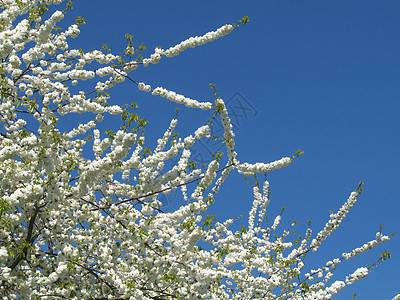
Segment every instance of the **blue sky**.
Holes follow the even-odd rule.
[[[148,57],[156,46],[168,48],[191,36],[200,35],[248,15],[251,22],[235,30],[229,35],[210,44],[188,50],[174,58],[163,58],[159,64],[136,70],[130,75],[134,80],[169,89],[201,101],[213,101],[209,84],[214,82],[221,97],[230,104],[230,110],[234,115],[238,160],[252,162],[269,162],[292,154],[300,148],[306,153],[288,167],[268,174],[271,191],[271,203],[267,211],[272,219],[286,206],[281,228],[286,228],[294,219],[300,222],[296,232],[303,234],[308,219],[312,219],[312,228],[316,234],[329,218],[329,210],[337,210],[362,179],[365,189],[356,205],[337,231],[318,251],[307,258],[305,265],[314,268],[374,238],[381,223],[385,234],[400,231],[399,171],[400,86],[398,82],[400,77],[400,3],[395,1],[149,1],[98,1],[76,1],[72,10],[63,22],[67,25],[79,15],[87,19],[81,35],[70,44],[71,48],[99,49],[104,42],[116,53],[125,49],[125,33],[133,34],[134,45],[145,44],[147,48],[143,55]],[[390,299],[399,291],[400,246],[399,237],[395,236],[390,242],[341,265],[337,269],[338,279],[342,279],[356,268],[376,261],[383,249],[391,252],[393,258],[372,271],[366,279],[344,289],[335,299],[350,299],[355,291],[360,299]],[[126,82],[112,93],[111,104],[121,104],[136,101],[139,106],[139,113],[149,120],[147,131],[149,143],[163,133],[175,113],[176,105],[160,97],[147,95],[139,91],[133,84]],[[212,210],[222,220],[243,214],[245,221],[252,202],[251,188],[238,176],[234,174],[222,190]],[[177,132],[184,136],[209,120],[210,112],[181,108]],[[171,209],[183,204],[177,195],[166,207]],[[205,156],[215,146],[198,147],[198,154]]]

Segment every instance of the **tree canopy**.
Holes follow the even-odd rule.
[[[131,35],[126,33],[126,47],[123,53],[113,53],[108,46],[90,52],[69,48],[69,41],[78,36],[85,19],[81,17],[66,29],[57,26],[72,7],[72,2],[59,0],[0,0],[1,11],[0,26],[1,88],[0,121],[2,125],[0,141],[0,295],[5,299],[308,299],[329,299],[344,288],[367,276],[374,267],[390,257],[390,253],[384,250],[376,263],[352,270],[341,280],[331,280],[337,265],[391,239],[380,230],[373,239],[338,257],[330,258],[317,269],[309,270],[305,261],[339,226],[362,192],[362,181],[355,189],[337,212],[332,212],[324,228],[315,234],[310,227],[300,236],[293,233],[294,222],[285,230],[278,231],[283,211],[276,216],[267,216],[270,188],[266,173],[288,166],[302,154],[302,150],[268,163],[240,161],[235,146],[235,135],[229,113],[216,85],[211,84],[213,101],[199,101],[166,88],[137,80],[132,76],[137,68],[151,67],[180,53],[224,37],[246,24],[250,18],[244,17],[233,24],[225,24],[205,34],[188,38],[169,48],[156,47],[149,56],[144,45],[135,45]],[[175,131],[180,115],[174,116],[153,150],[146,143],[146,119],[137,113],[138,103],[134,102],[122,106],[113,103],[112,88],[124,83],[137,85],[138,90],[194,110],[209,110],[209,120],[189,135],[180,137]],[[221,220],[206,211],[218,200],[218,191],[232,172],[240,173],[253,188],[252,203],[247,225],[236,231],[229,229],[235,219]],[[225,146],[222,152],[213,153],[210,163],[198,165],[191,155],[195,144],[205,139],[221,140]],[[163,208],[161,197],[177,190],[186,204],[171,212]],[[83,123],[76,122],[71,130],[66,130],[60,122],[77,114],[91,115],[90,120]],[[118,130],[103,129],[101,123],[113,122],[116,117],[122,124]],[[210,130],[217,119],[222,123],[223,133],[217,137]]]

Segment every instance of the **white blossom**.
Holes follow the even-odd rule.
[[[6,0],[1,2],[0,42],[2,99],[0,105],[0,259],[0,295],[5,299],[35,299],[54,297],[69,299],[159,299],[163,298],[190,299],[276,299],[279,292],[284,299],[329,299],[345,286],[365,277],[371,271],[365,267],[359,268],[344,280],[330,283],[337,265],[391,239],[379,231],[372,240],[302,275],[308,266],[305,256],[316,250],[334,232],[357,201],[360,190],[353,192],[347,201],[313,239],[310,227],[298,241],[290,240],[290,230],[277,231],[278,225],[283,221],[282,214],[278,215],[270,227],[266,221],[267,209],[270,202],[269,181],[260,179],[252,188],[253,196],[247,227],[232,229],[236,219],[221,221],[206,212],[215,201],[221,201],[218,192],[232,171],[247,176],[287,167],[293,160],[287,157],[268,163],[238,162],[233,126],[223,99],[217,97],[215,103],[197,101],[173,91],[141,82],[139,73],[133,81],[129,73],[141,66],[157,64],[164,56],[173,57],[186,50],[215,40],[231,32],[234,26],[226,25],[200,36],[191,37],[166,50],[160,47],[142,61],[134,59],[124,62],[123,56],[98,50],[87,52],[69,47],[70,40],[81,33],[78,24],[55,30],[67,10],[56,10],[55,6],[63,0],[17,1]],[[224,129],[220,137],[224,142],[227,159],[217,156],[203,168],[194,164],[195,144],[211,138],[210,125],[202,125],[186,136],[176,135],[177,119],[172,119],[167,129],[156,141],[156,147],[148,147],[142,128],[125,126],[115,131],[105,131],[103,126],[131,116],[133,125],[139,118],[113,97],[111,88],[134,81],[140,91],[149,92],[190,108],[214,109]],[[186,202],[172,211],[163,210],[163,196],[175,194]],[[135,48],[129,46],[125,49],[128,56],[135,56]],[[75,113],[84,116],[76,122]]]

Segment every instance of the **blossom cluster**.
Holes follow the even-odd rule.
[[[198,37],[192,37],[188,39],[183,41],[179,44],[173,47],[172,47],[165,51],[165,55],[168,57],[176,56],[176,55],[190,47],[191,48],[202,45],[206,43],[211,42],[230,33],[233,29],[233,25],[228,24],[221,27],[215,31],[208,32],[208,33],[202,36]]]
[[[201,102],[194,100],[172,91],[170,91],[166,89],[161,87],[156,87],[152,92],[153,95],[159,95],[166,98],[171,101],[175,102],[179,104],[183,104],[188,107],[193,108],[199,108],[204,110],[208,110],[212,108],[212,103],[210,102]],[[146,91],[150,91],[151,87],[148,85],[143,85],[145,86],[139,84],[139,89]]]
[[[238,172],[241,173],[246,176],[250,176],[256,173],[264,173],[284,167],[288,166],[291,162],[291,158],[287,157],[284,157],[281,159],[267,164],[263,163],[258,163],[252,164],[248,163],[244,163],[238,166]]]
[[[97,50],[89,52],[69,48],[69,39],[80,35],[79,23],[56,30],[57,23],[63,19],[65,10],[56,10],[63,0],[9,0],[0,2],[0,54],[2,58],[0,65],[1,100],[0,109],[0,298],[5,299],[106,299],[144,299],[329,299],[346,286],[366,276],[371,268],[361,267],[342,280],[331,282],[336,265],[388,241],[389,237],[378,232],[375,239],[307,273],[304,259],[309,252],[315,251],[336,230],[359,196],[359,190],[352,193],[348,200],[313,239],[310,227],[300,241],[292,241],[288,230],[278,233],[283,215],[276,216],[271,226],[265,222],[270,198],[269,181],[253,185],[254,200],[249,215],[248,226],[236,231],[230,229],[232,218],[222,222],[206,212],[214,201],[221,201],[218,192],[233,170],[245,176],[269,172],[289,165],[292,160],[287,157],[268,163],[239,162],[231,121],[223,100],[218,97],[214,103],[197,101],[161,87],[152,89],[150,84],[138,83],[139,90],[162,96],[180,105],[207,110],[215,108],[215,117],[222,121],[226,157],[215,156],[204,168],[193,164],[193,147],[198,140],[211,138],[210,125],[203,125],[187,136],[179,137],[174,132],[179,120],[172,119],[165,133],[159,138],[153,151],[145,146],[144,122],[125,107],[114,104],[110,89],[126,81],[128,74],[140,66],[158,63],[162,56],[173,57],[188,48],[202,45],[232,32],[233,25],[225,25],[200,37],[192,37],[166,50],[159,48],[148,59],[123,61],[123,56]],[[180,188],[184,204],[172,211],[166,211],[160,197]],[[131,121],[114,131],[103,131],[101,123],[116,118]],[[73,114],[84,114],[94,117],[81,123],[74,123]],[[66,119],[74,126],[68,129],[59,124]],[[127,52],[128,57],[136,54],[132,46]]]
[[[161,60],[162,56],[171,57],[177,56],[182,52],[189,48],[192,48],[206,44],[222,37],[228,34],[232,31],[234,27],[230,24],[226,24],[221,27],[215,31],[211,31],[201,36],[191,37],[185,40],[174,46],[169,48],[166,50],[159,47],[155,48],[154,53],[148,58],[143,59],[143,65],[147,66],[150,64],[157,64]],[[130,63],[126,70],[130,70],[131,68],[135,69],[138,65],[134,63]]]

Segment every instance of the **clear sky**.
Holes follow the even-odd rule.
[[[318,252],[306,257],[306,269],[317,268],[322,264],[373,239],[381,223],[385,234],[400,232],[399,161],[400,139],[399,135],[400,123],[400,1],[147,1],[107,0],[81,1],[75,3],[64,23],[72,22],[79,14],[87,20],[81,34],[70,46],[87,50],[99,49],[104,42],[115,52],[122,51],[125,46],[125,33],[133,33],[134,45],[145,44],[147,48],[143,55],[148,57],[156,46],[168,48],[191,36],[200,35],[248,15],[251,22],[235,30],[229,35],[210,44],[188,50],[172,59],[163,58],[159,64],[136,70],[131,75],[134,80],[169,89],[201,101],[214,101],[209,85],[214,82],[221,97],[228,103],[234,125],[239,160],[251,162],[270,162],[301,149],[306,153],[288,167],[268,174],[271,191],[271,203],[267,211],[272,219],[286,206],[281,227],[286,228],[295,219],[300,223],[296,231],[302,235],[310,218],[315,235],[329,219],[329,209],[337,211],[362,179],[365,189],[356,205],[334,235],[325,242]],[[400,247],[399,236],[395,236],[391,241],[338,267],[336,279],[342,280],[357,267],[376,261],[383,250],[391,251],[392,257],[355,285],[346,287],[335,299],[351,299],[354,292],[358,294],[357,299],[391,299],[400,289]],[[110,104],[121,104],[136,101],[139,106],[139,113],[149,120],[147,131],[149,143],[163,133],[175,113],[176,105],[158,96],[151,96],[139,91],[135,85],[127,82],[111,94]],[[252,202],[252,188],[234,173],[222,190],[212,210],[220,220],[244,215],[238,224],[245,221]],[[184,136],[209,120],[210,112],[181,108],[177,132]],[[217,151],[218,145],[207,144],[198,147],[198,158],[209,157],[209,151]],[[167,199],[169,210],[184,203],[177,194]]]

